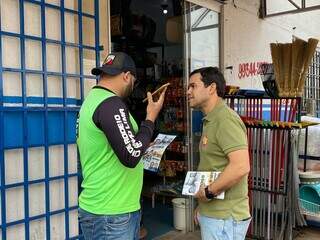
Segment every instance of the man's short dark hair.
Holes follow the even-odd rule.
[[[197,73],[200,73],[201,77],[201,79],[203,82],[205,87],[207,87],[214,82],[216,85],[218,97],[224,97],[225,93],[225,89],[226,83],[225,79],[219,68],[215,67],[204,67],[195,70],[190,73],[189,77]]]

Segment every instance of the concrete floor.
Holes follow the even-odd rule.
[[[320,228],[313,228],[307,227],[303,229],[296,235],[298,236],[293,239],[297,240],[319,240],[320,238]]]
[[[185,234],[179,231],[172,231],[168,233],[155,239],[156,240],[197,240],[201,239],[200,232],[198,231],[193,233],[189,233]],[[293,239],[298,240],[319,240],[320,238],[320,228],[314,228],[306,227],[297,232],[297,236]]]
[[[155,238],[155,240],[196,240],[201,239],[200,233],[199,231],[192,233],[188,233],[186,234],[179,231],[172,231],[162,236]]]

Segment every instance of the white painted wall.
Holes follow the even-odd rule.
[[[224,70],[228,84],[237,85],[243,88],[255,88],[262,89],[262,83],[259,75],[249,76],[250,77],[239,78],[239,64],[244,63],[271,62],[270,43],[275,42],[291,42],[293,35],[306,40],[311,37],[320,38],[320,10],[296,14],[286,15],[262,19],[258,18],[259,0],[234,0],[235,5],[231,1],[222,7],[223,41],[223,59],[222,63],[223,69],[228,66],[233,66],[233,70]],[[278,9],[284,9],[288,7],[285,1],[268,1],[270,9],[280,8]]]

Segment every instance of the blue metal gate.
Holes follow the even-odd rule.
[[[92,0],[93,10],[90,14],[82,9],[84,0],[73,1],[17,0],[1,0],[0,56],[0,179],[1,201],[0,239],[37,239],[62,239],[55,233],[63,231],[63,239],[79,239],[78,233],[70,232],[70,228],[78,224],[76,217],[70,220],[71,212],[75,216],[77,209],[77,203],[70,203],[70,198],[76,199],[77,196],[70,196],[70,182],[78,177],[77,171],[71,171],[70,166],[77,162],[76,156],[70,156],[70,145],[75,144],[75,125],[77,113],[84,97],[84,86],[86,80],[94,80],[95,78],[84,72],[84,55],[86,51],[93,54],[97,66],[99,62],[99,0]],[[94,40],[92,45],[87,45],[84,41],[84,21],[94,22]],[[79,34],[70,34],[77,40],[69,42],[66,38],[70,27],[65,18],[75,19],[74,32]],[[64,229],[56,229],[52,222],[53,217],[60,215],[64,221]],[[50,150],[55,146],[61,146],[61,156],[54,156]],[[11,13],[15,18],[19,27],[10,27],[14,18],[10,17],[10,12],[16,9],[18,16]],[[32,225],[36,222],[45,224],[43,234],[38,227],[35,231]],[[60,28],[56,35],[61,37],[54,39],[49,37],[54,30],[56,25]],[[71,82],[76,84],[78,95],[71,97],[69,93],[73,91]],[[57,86],[61,86],[61,96],[55,96],[49,93],[56,91]],[[43,168],[30,162],[42,159],[43,155]],[[63,191],[57,193],[54,186],[57,182],[62,187]],[[49,15],[50,11],[53,16],[58,16],[57,21],[51,22]],[[59,174],[55,174],[56,170],[51,170],[52,165],[62,170]],[[39,34],[29,28],[34,25],[36,30],[39,24]],[[60,168],[58,163],[53,161],[60,158],[62,159]],[[69,56],[68,52],[76,53],[75,58]],[[78,70],[72,72],[67,69],[74,67]],[[34,150],[39,158],[30,155]],[[56,201],[63,205],[58,210]],[[70,2],[73,2],[74,8],[69,8]],[[57,67],[52,71],[51,64]],[[39,195],[43,198],[43,206]],[[21,154],[21,164],[18,163]],[[59,80],[61,84],[55,85]],[[38,94],[31,93],[36,90]],[[38,20],[33,16],[39,16]]]

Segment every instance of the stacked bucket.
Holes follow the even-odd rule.
[[[309,171],[311,172],[306,172],[300,173],[300,176],[301,186],[299,191],[300,195],[300,203],[301,211],[307,216],[307,220],[309,220],[309,223],[312,225],[320,226],[320,172],[318,171]]]

